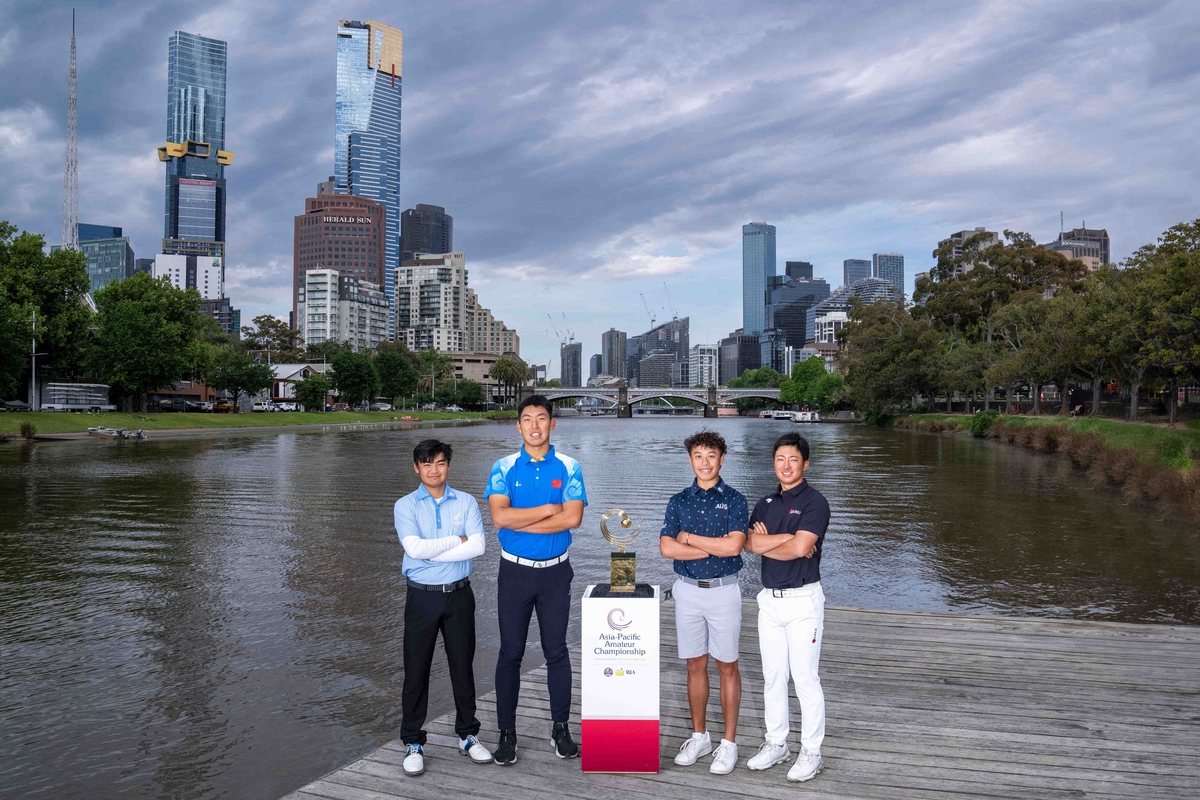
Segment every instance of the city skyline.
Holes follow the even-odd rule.
[[[451,37],[444,11],[405,12],[379,4],[356,6],[342,17],[378,18],[405,30],[408,48],[404,173],[398,207],[437,203],[455,214],[455,246],[472,260],[472,285],[484,291],[495,314],[523,333],[523,356],[537,364],[557,357],[558,344],[543,323],[545,310],[567,310],[580,340],[592,342],[608,327],[637,332],[648,327],[637,293],[644,292],[660,320],[669,318],[660,284],[666,279],[679,313],[692,317],[694,342],[716,342],[740,325],[741,310],[727,301],[740,287],[739,225],[761,218],[778,227],[777,260],[803,259],[836,288],[844,258],[891,251],[905,254],[907,293],[914,273],[928,270],[936,242],[951,232],[976,227],[1027,230],[1039,243],[1055,239],[1061,209],[1070,228],[1107,228],[1115,261],[1177,221],[1196,217],[1193,180],[1172,165],[1196,161],[1186,124],[1145,128],[1136,120],[1187,112],[1180,100],[1194,95],[1196,79],[1187,68],[1162,65],[1195,63],[1195,47],[1171,36],[1182,20],[1197,19],[1195,6],[1167,3],[1107,14],[1084,14],[1079,3],[996,15],[982,3],[935,17],[923,3],[867,14],[853,26],[815,8],[781,16],[777,7],[749,4],[705,15],[680,6],[594,14],[581,29],[569,9],[534,25],[534,11],[476,10]],[[336,16],[315,5],[277,11],[218,3],[203,10],[173,7],[148,10],[118,3],[112,9],[79,11],[80,219],[124,228],[138,254],[155,252],[162,233],[162,166],[146,154],[162,144],[163,41],[178,29],[229,42],[227,149],[238,153],[238,166],[230,172],[228,293],[242,307],[244,320],[266,310],[286,320],[291,303],[292,219],[315,183],[330,175]],[[0,59],[19,78],[0,90],[0,217],[58,242],[70,5],[48,4],[5,11]],[[643,48],[645,37],[678,28],[691,34],[663,48]],[[1082,93],[1107,97],[1103,121],[1093,105],[1064,103]],[[519,48],[487,47],[499,26],[517,38]],[[650,95],[634,87],[646,73],[658,76]],[[749,93],[722,92],[731,83],[760,83]],[[1098,47],[1116,55],[1101,62],[1085,57]],[[823,39],[800,59],[794,44]],[[590,58],[619,42],[611,60]],[[822,188],[797,195],[790,187],[797,184]],[[963,90],[988,86],[964,101]]]

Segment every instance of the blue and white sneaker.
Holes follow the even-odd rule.
[[[459,746],[459,753],[465,756],[469,756],[473,763],[480,764],[490,763],[493,759],[492,753],[474,736],[469,736],[465,739],[460,739]]]
[[[403,769],[406,775],[411,776],[416,776],[421,775],[425,771],[422,746],[416,743],[407,745],[406,753],[403,763]]]

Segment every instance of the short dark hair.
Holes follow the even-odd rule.
[[[690,455],[695,448],[702,447],[717,450],[722,456],[726,454],[727,450],[726,443],[722,436],[714,431],[702,430],[687,437],[684,441],[684,445],[687,451]]]
[[[773,455],[782,447],[794,447],[798,449],[804,461],[809,461],[810,453],[810,446],[808,440],[796,432],[790,432],[782,435],[774,442]]]
[[[517,407],[518,420],[522,413],[526,408],[533,407],[539,407],[545,409],[548,415],[553,419],[554,413],[553,407],[549,399],[542,395],[538,394],[533,394],[521,401]]]
[[[452,457],[452,449],[450,445],[435,439],[427,439],[418,443],[413,452],[414,463],[429,463],[434,461],[439,455],[444,456],[447,462],[450,462]]]

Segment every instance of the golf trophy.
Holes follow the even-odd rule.
[[[610,592],[633,593],[636,587],[636,553],[624,551],[633,544],[642,531],[640,523],[635,525],[623,509],[610,509],[601,516],[600,526],[602,534],[607,541],[619,549],[611,554],[610,579]],[[615,533],[609,528],[609,521],[614,518],[618,518],[620,527]]]
[[[586,773],[657,773],[660,767],[660,587],[636,583],[636,554],[625,550],[634,544],[642,529],[623,509],[611,509],[601,515],[600,527],[603,537],[618,550],[611,554],[610,584],[589,584],[581,600],[581,630],[580,677],[581,695],[582,771]]]

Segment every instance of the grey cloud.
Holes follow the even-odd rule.
[[[1061,208],[1072,221],[1106,226],[1123,255],[1179,220],[1197,216],[1195,136],[1200,42],[1200,8],[1193,2],[915,3],[880,8],[876,3],[442,4],[215,4],[196,15],[195,6],[118,3],[80,10],[81,219],[126,226],[140,255],[152,253],[161,234],[162,170],[152,155],[164,129],[166,39],[178,27],[230,41],[228,144],[238,157],[230,171],[230,275],[234,299],[248,317],[265,309],[283,315],[290,304],[291,220],[331,166],[334,28],[338,17],[378,18],[405,29],[403,202],[443,204],[456,218],[456,247],[467,251],[471,278],[495,313],[522,333],[523,352],[535,362],[558,356],[543,314],[567,310],[589,356],[609,324],[636,332],[647,324],[637,292],[661,308],[663,279],[698,334],[721,335],[740,324],[740,224],[761,217],[779,226],[780,258],[805,258],[836,284],[842,259],[884,250],[906,252],[909,274],[925,267],[937,237],[967,226],[1018,227],[1049,239]],[[0,84],[0,216],[58,238],[68,4],[11,7],[0,21],[0,61],[20,79]]]

